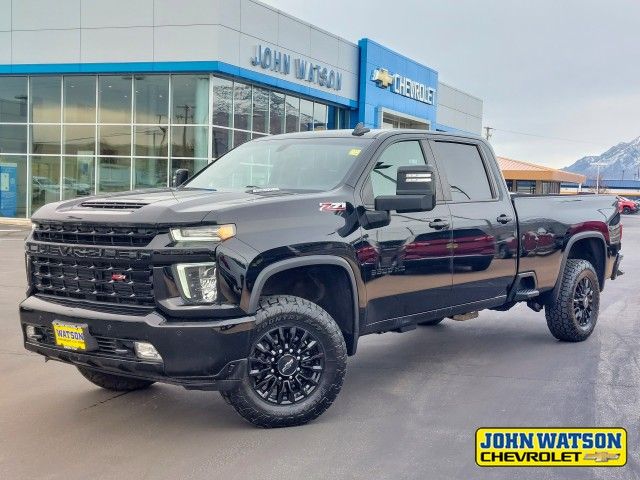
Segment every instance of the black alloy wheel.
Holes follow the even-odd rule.
[[[594,293],[593,286],[588,277],[583,277],[577,284],[574,293],[573,305],[575,318],[579,326],[586,329],[590,326],[593,310]]]
[[[344,336],[336,321],[321,307],[303,298],[287,295],[261,297],[247,357],[247,367],[241,381],[234,387],[221,393],[224,399],[245,419],[257,426],[267,428],[296,426],[304,424],[320,416],[333,402],[341,389],[347,366],[347,350]]]
[[[273,404],[293,404],[302,400],[310,395],[316,388],[319,383],[324,371],[324,350],[321,344],[310,332],[299,326],[279,327],[265,333],[254,345],[249,358],[249,376],[253,390],[264,400]]]
[[[586,340],[592,333],[597,323],[599,311],[600,288],[597,274],[592,264],[586,260],[570,258],[566,262],[556,294],[552,292],[545,306],[545,313],[547,324],[553,336],[562,341],[577,342]]]

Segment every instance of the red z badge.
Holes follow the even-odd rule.
[[[346,210],[346,202],[320,202],[319,205],[319,211],[326,212],[341,212]]]

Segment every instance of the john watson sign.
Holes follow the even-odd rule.
[[[265,70],[290,76],[292,68],[295,78],[327,88],[339,91],[342,89],[342,73],[336,71],[330,68],[300,57],[296,57],[292,59],[291,55],[267,46],[257,45],[255,48],[255,53],[250,61],[252,66],[258,66]]]

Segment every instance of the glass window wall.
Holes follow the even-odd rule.
[[[99,136],[100,140],[99,147],[99,154],[102,155],[125,156],[131,156],[131,125],[99,125]]]
[[[335,128],[346,113],[344,109],[227,78],[206,74],[70,75],[0,76],[0,217],[26,217],[48,202],[128,189],[167,186],[176,168],[187,168],[192,175],[239,144],[261,136],[303,130]]]
[[[0,154],[0,216],[5,217],[25,217],[27,214],[27,197],[28,193],[27,166],[27,156],[22,156],[6,155]]]
[[[134,183],[133,188],[136,189],[166,187],[167,185],[167,177],[168,173],[167,166],[169,161],[165,158],[134,158]]]
[[[61,76],[35,76],[30,78],[30,84],[31,94],[30,98],[31,102],[31,113],[32,117],[31,121],[35,123],[60,123],[61,119]]]
[[[21,76],[8,76],[6,77],[0,77],[0,122],[21,123],[26,123],[28,114],[27,102],[28,98],[27,91],[27,77]]]
[[[27,154],[27,129],[26,125],[20,125],[0,124],[0,153]]]
[[[48,125],[36,124],[31,126],[31,153],[40,155],[45,154],[61,154],[61,143],[60,139],[61,133],[61,129],[60,125]]]
[[[134,77],[135,93],[135,101],[134,106],[135,122],[139,124],[168,124],[169,98],[169,75],[137,75]]]
[[[78,197],[92,195],[95,190],[95,163],[93,155],[87,156],[71,156],[63,158],[63,199],[70,199]]]
[[[64,123],[96,123],[96,76],[64,76]]]
[[[60,197],[61,163],[59,156],[31,156],[31,163],[32,184],[31,193],[31,211],[33,212],[45,204],[58,201]]]
[[[141,156],[150,156],[155,157],[157,156],[168,157],[168,126],[152,125],[135,125],[135,137],[134,154]]]
[[[208,124],[209,75],[173,75],[172,78],[172,124]]]
[[[100,76],[98,84],[99,114],[98,123],[110,123],[131,124],[132,95],[132,76]]]
[[[131,158],[101,157],[98,160],[98,193],[105,193],[110,192],[125,191],[130,189],[131,177]]]

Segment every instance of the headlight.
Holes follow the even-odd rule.
[[[217,288],[216,263],[210,263],[175,264],[174,268],[180,293],[185,302],[192,303],[212,303],[216,301],[217,295]]]
[[[172,239],[177,242],[215,242],[222,241],[235,236],[236,232],[235,225],[231,224],[226,224],[222,225],[210,225],[191,227],[183,227],[170,229],[170,232]]]

